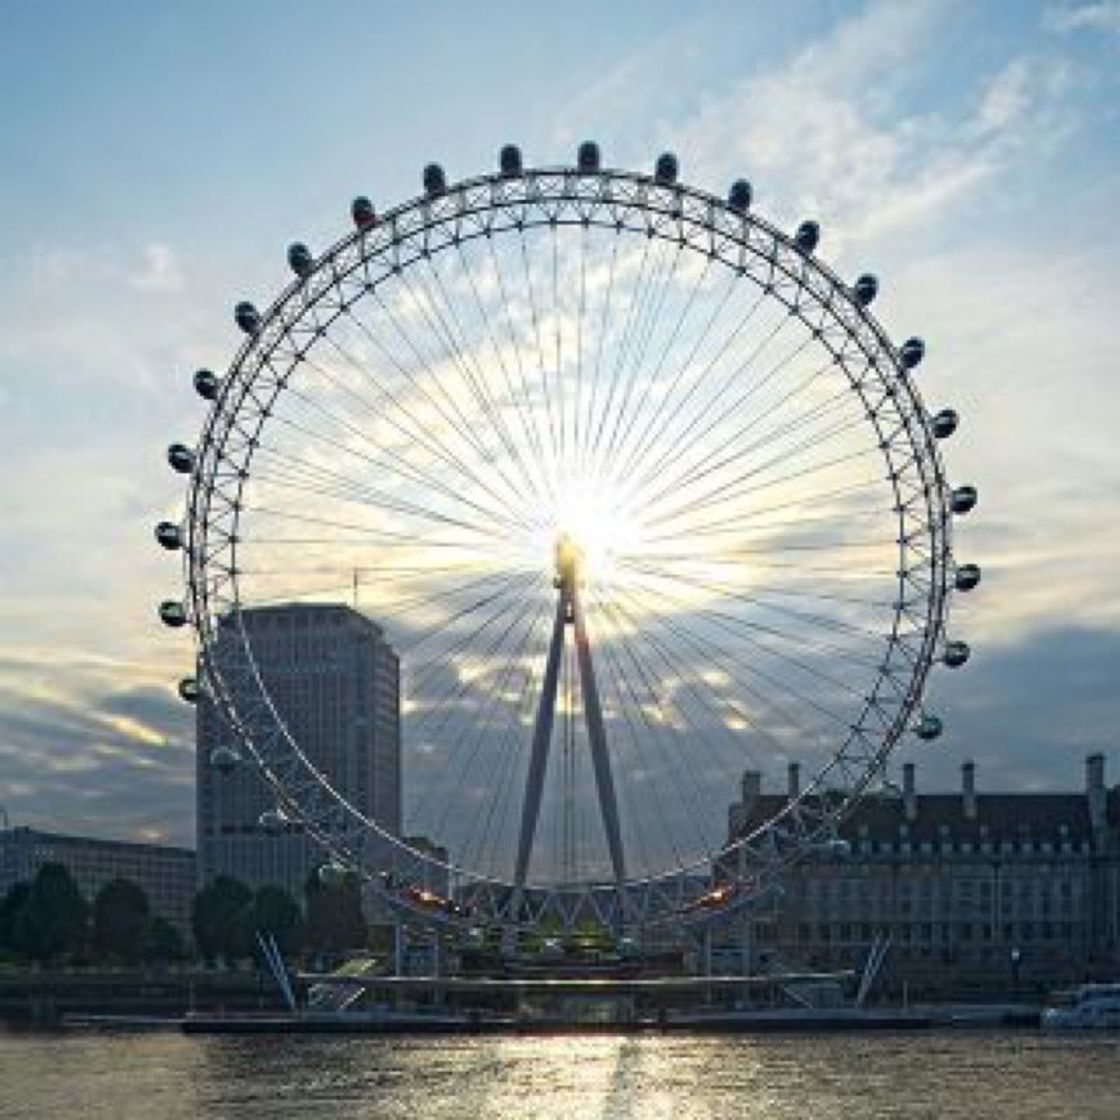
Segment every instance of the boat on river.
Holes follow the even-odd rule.
[[[1055,1030],[1082,1030],[1091,1029],[1120,1030],[1120,983],[1093,983],[1082,985],[1052,1006],[1044,1009],[1041,1022],[1044,1029]]]

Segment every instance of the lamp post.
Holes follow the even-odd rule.
[[[1020,968],[1022,960],[1022,952],[1017,946],[1010,949],[1010,960],[1012,975],[1013,990],[1017,993],[1019,988]]]

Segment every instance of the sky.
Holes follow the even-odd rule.
[[[229,309],[242,297],[264,302],[287,280],[283,249],[293,239],[323,246],[345,232],[349,199],[364,192],[384,207],[419,193],[421,167],[435,158],[453,179],[490,169],[503,142],[518,142],[530,163],[569,162],[580,139],[597,139],[611,165],[647,168],[662,149],[677,152],[684,180],[721,194],[737,176],[753,181],[757,210],[787,229],[809,215],[822,223],[821,256],[845,276],[872,270],[883,285],[875,309],[893,335],[927,340],[920,387],[930,405],[956,407],[963,425],[945,451],[953,480],[977,485],[981,503],[957,533],[957,554],[984,567],[982,589],[954,607],[952,630],[975,649],[967,669],[936,678],[932,696],[947,732],[934,746],[908,744],[897,758],[916,762],[922,788],[953,788],[961,761],[977,760],[979,789],[1078,788],[1084,754],[1101,749],[1120,767],[1120,606],[1115,573],[1120,554],[1120,396],[1114,310],[1120,290],[1120,2],[740,3],[278,4],[11,3],[0,9],[0,214],[0,423],[6,467],[0,510],[0,803],[14,824],[185,843],[193,841],[193,718],[172,690],[192,661],[188,640],[157,623],[153,605],[178,589],[176,565],[151,542],[152,522],[176,512],[183,490],[162,459],[171,439],[193,440],[203,416],[189,376],[200,365],[222,370],[239,340]]]

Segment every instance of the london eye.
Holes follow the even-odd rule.
[[[963,666],[970,648],[946,629],[951,594],[976,587],[981,571],[953,553],[952,522],[975,506],[976,489],[949,483],[940,448],[959,423],[952,408],[927,409],[919,390],[923,341],[893,342],[871,311],[879,286],[873,276],[839,277],[817,254],[822,231],[811,220],[786,233],[757,214],[746,179],[719,196],[684,184],[669,153],[645,173],[606,168],[595,143],[582,144],[573,165],[532,168],[508,145],[493,172],[456,182],[429,164],[419,197],[383,211],[364,196],[353,200],[350,229],[331,247],[289,246],[290,274],[270,303],[238,303],[234,318],[244,337],[227,370],[194,375],[208,410],[198,438],[170,446],[169,464],[188,481],[184,518],[156,526],[158,543],[183,554],[184,592],[159,606],[164,623],[194,630],[200,671],[179,686],[185,699],[214,702],[231,734],[214,766],[254,765],[276,793],[275,820],[296,823],[324,844],[326,867],[358,874],[392,903],[436,922],[515,929],[593,919],[620,930],[699,919],[763,896],[791,863],[834,841],[840,821],[880,782],[892,752],[908,737],[935,740],[942,722],[922,701],[933,668]],[[293,735],[258,663],[246,611],[290,603],[349,603],[380,624],[401,658],[405,831],[435,838],[448,856],[411,844],[348,800]],[[774,772],[797,759],[807,778],[774,813],[729,836],[726,812],[744,769]]]

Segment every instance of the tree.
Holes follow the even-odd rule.
[[[17,950],[37,960],[51,960],[65,953],[78,951],[85,945],[87,931],[89,907],[66,867],[57,863],[47,863],[42,865],[32,883],[25,902],[16,914],[13,929],[13,943]]]
[[[183,940],[177,928],[167,919],[160,915],[154,915],[148,921],[144,929],[141,947],[141,956],[145,962],[155,964],[165,964],[171,961],[181,959],[184,955]]]
[[[144,890],[130,879],[116,878],[103,885],[96,895],[93,905],[93,944],[98,953],[132,962],[139,960],[142,954],[144,937],[149,919],[149,903]]]
[[[326,885],[321,883],[317,870],[311,873],[306,884],[307,915],[305,931],[305,945],[314,952],[336,953],[365,945],[367,936],[366,924],[361,909],[360,881],[356,875],[348,875],[341,883]]]
[[[238,880],[223,876],[219,876],[197,893],[192,905],[192,927],[200,953],[204,959],[212,961],[220,956],[228,960],[243,959],[251,954],[250,942],[253,895],[249,888]]]
[[[277,886],[267,885],[257,891],[253,899],[253,925],[255,930],[270,933],[274,936],[281,951],[285,956],[299,951],[303,930],[303,917],[299,906],[285,890]]]
[[[14,938],[14,932],[17,915],[25,904],[30,893],[31,887],[30,883],[21,880],[13,884],[0,902],[0,951],[15,949]]]

